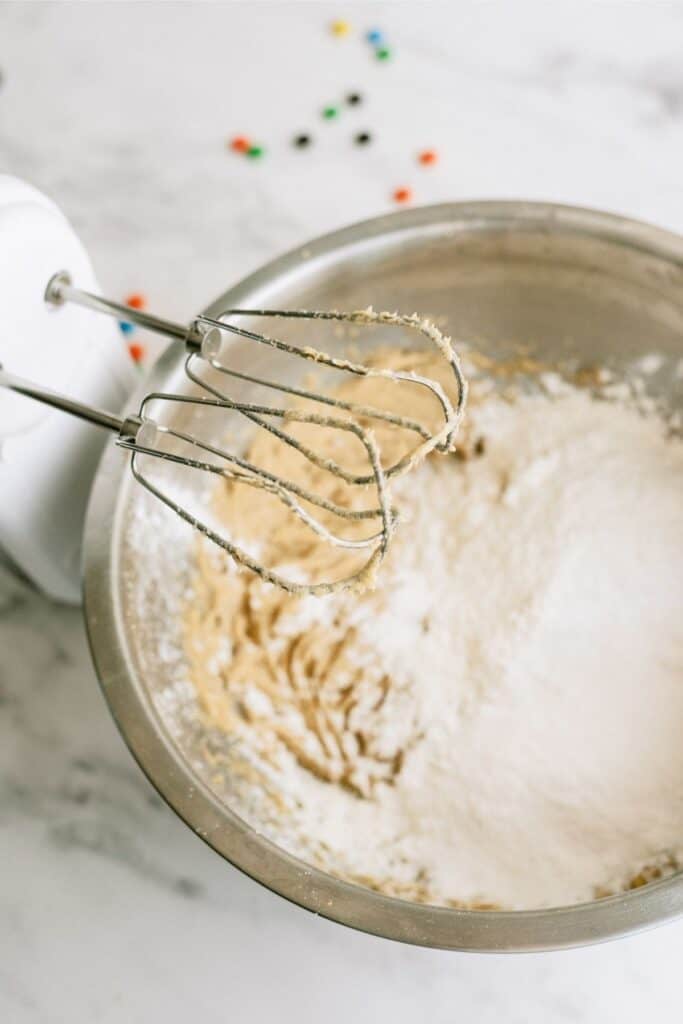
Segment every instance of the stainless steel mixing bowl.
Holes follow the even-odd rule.
[[[545,204],[484,202],[438,206],[392,214],[328,235],[269,264],[221,297],[208,311],[212,316],[229,306],[357,308],[369,305],[447,316],[450,331],[495,355],[521,343],[550,361],[571,357],[586,363],[605,362],[617,368],[650,351],[683,357],[683,239],[653,227],[597,212]],[[130,518],[140,495],[119,451],[109,447],[102,461],[91,498],[85,542],[85,606],[92,652],[106,700],[132,752],[156,788],[183,820],[223,857],[272,890],[315,913],[371,933],[416,944],[464,950],[513,951],[566,947],[607,939],[670,919],[683,912],[683,876],[679,875],[603,901],[540,911],[476,912],[428,907],[384,896],[325,874],[283,851],[237,816],[202,766],[191,724],[179,731],[170,729],[164,703],[168,667],[143,609],[138,592],[146,583],[135,576],[135,552],[129,548]],[[173,344],[158,362],[145,386],[169,391],[183,386],[181,347]],[[242,341],[235,346],[234,360],[244,368],[269,359]],[[675,399],[672,381],[655,379],[654,385]]]

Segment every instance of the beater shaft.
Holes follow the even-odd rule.
[[[83,420],[119,433],[123,430],[126,421],[106,411],[86,405],[52,390],[41,387],[23,378],[7,373],[0,364],[0,386],[17,393],[36,400],[44,404],[63,411]]]
[[[88,292],[74,287],[69,274],[65,271],[60,271],[50,278],[45,291],[45,301],[56,306],[69,302],[130,322],[156,333],[172,338],[181,340],[191,345],[200,345],[203,335],[192,325],[188,327]]]

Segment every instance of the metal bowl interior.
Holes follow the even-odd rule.
[[[317,240],[271,263],[222,296],[206,312],[215,316],[230,306],[357,309],[368,305],[446,317],[449,331],[497,357],[522,344],[544,360],[607,364],[616,369],[653,350],[674,361],[683,356],[683,240],[658,229],[605,214],[548,204],[484,202],[438,206],[399,213],[360,224]],[[164,573],[150,582],[140,568],[140,552],[131,539],[142,496],[120,451],[110,447],[104,454],[91,497],[85,540],[85,606],[92,653],[106,699],[130,749],[158,791],[192,829],[226,859],[274,891],[317,914],[378,935],[421,945],[464,950],[503,951],[561,948],[607,939],[670,919],[683,913],[683,876],[678,875],[625,894],[596,902],[541,911],[480,912],[430,907],[388,897],[332,877],[295,858],[263,836],[232,810],[224,787],[216,781],[201,755],[201,729],[190,715],[178,723],[168,692],[175,654],[165,654],[159,643],[174,581],[174,550],[152,550]],[[183,375],[183,350],[175,343],[160,358],[143,390],[188,390]],[[269,354],[240,339],[231,352],[237,367],[272,371]],[[651,389],[671,402],[681,401],[681,384],[665,373],[652,377]]]

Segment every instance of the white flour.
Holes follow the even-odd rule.
[[[661,424],[579,394],[554,402],[530,398],[513,405],[490,403],[475,413],[476,430],[486,438],[486,455],[468,462],[457,475],[444,463],[424,467],[419,484],[424,490],[414,505],[415,547],[404,548],[386,585],[386,610],[361,627],[397,678],[412,684],[423,740],[410,754],[383,816],[375,815],[374,851],[398,836],[398,848],[413,864],[425,866],[433,890],[447,896],[528,907],[591,898],[595,887],[636,872],[641,860],[683,842],[683,538],[683,446],[665,441]]]
[[[268,827],[282,845],[315,858],[323,867],[388,891],[431,902],[530,908],[576,902],[631,883],[677,867],[683,846],[683,512],[683,444],[666,439],[662,421],[572,391],[559,398],[526,397],[511,404],[493,398],[471,412],[474,435],[484,438],[484,453],[463,463],[436,458],[398,485],[401,506],[412,522],[400,531],[375,594],[366,600],[308,599],[273,627],[273,650],[288,636],[330,623],[338,610],[358,631],[358,659],[379,662],[392,679],[391,696],[380,713],[367,712],[363,724],[389,756],[402,747],[402,767],[389,786],[380,782],[366,799],[316,777],[282,748],[268,776],[289,810]],[[270,713],[254,692],[254,715]],[[250,726],[242,732],[242,751],[250,751]]]

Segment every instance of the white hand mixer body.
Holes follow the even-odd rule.
[[[0,304],[3,326],[0,336],[0,363],[43,386],[65,391],[77,400],[117,411],[131,392],[136,374],[123,339],[112,320],[92,316],[76,305],[57,311],[44,302],[45,284],[57,268],[68,266],[87,290],[98,288],[88,255],[64,216],[52,202],[34,188],[14,178],[0,175]],[[107,435],[74,418],[0,388],[0,546],[20,569],[51,597],[71,603],[80,603],[81,540],[87,500],[99,457]]]

